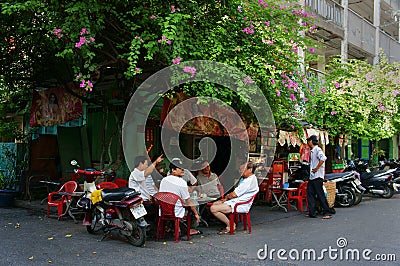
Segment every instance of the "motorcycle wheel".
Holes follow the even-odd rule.
[[[391,198],[394,195],[394,191],[393,187],[390,187],[386,185],[384,189],[385,191],[386,192],[382,195],[378,195],[381,197],[387,199]]]
[[[358,192],[355,192],[356,197],[355,200],[354,205],[358,205],[362,200],[363,196],[363,194]]]
[[[337,197],[336,202],[340,207],[349,207],[353,206],[356,199],[356,196],[354,190],[348,187],[342,187],[342,189],[341,194],[345,194],[347,196],[343,197]]]
[[[140,247],[144,245],[146,237],[146,229],[137,225],[138,224],[134,221],[130,221],[130,222],[132,226],[132,231],[130,236],[126,236],[127,239],[129,243],[135,246]]]
[[[87,225],[86,228],[88,233],[93,234],[97,233],[102,227],[101,222],[100,224],[101,214],[99,209],[95,208],[92,210],[92,218],[91,225]]]
[[[122,211],[122,215],[124,219],[124,223],[129,223],[129,226],[126,228],[130,228],[126,231],[130,232],[128,234],[124,234],[129,243],[133,245],[138,247],[142,247],[145,243],[146,237],[146,229],[143,227],[138,226],[138,225],[135,219],[128,209],[123,209]],[[129,229],[131,228],[132,230]]]

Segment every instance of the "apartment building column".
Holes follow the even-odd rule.
[[[375,29],[375,53],[374,57],[373,64],[376,65],[379,63],[379,57],[380,37],[380,6],[381,0],[374,0],[374,11],[373,22]]]
[[[341,42],[341,55],[342,61],[346,61],[348,58],[348,15],[348,0],[342,0],[343,12],[343,28],[344,32],[343,39]]]

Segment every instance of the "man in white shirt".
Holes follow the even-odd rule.
[[[256,176],[253,174],[255,170],[256,166],[253,162],[249,162],[242,165],[240,169],[242,173],[242,179],[237,186],[234,191],[226,195],[225,198],[215,202],[211,207],[210,210],[212,214],[227,226],[221,230],[218,234],[228,234],[230,229],[230,222],[226,214],[232,213],[234,208],[235,204],[241,202],[245,202],[251,199],[259,190],[258,182]],[[239,205],[237,209],[238,212],[249,212],[252,202],[251,203]]]
[[[307,190],[308,204],[309,212],[308,217],[312,218],[316,218],[315,207],[316,204],[315,197],[316,196],[320,202],[323,209],[323,219],[329,219],[331,218],[329,206],[323,190],[323,185],[325,170],[325,162],[327,158],[320,147],[318,145],[318,139],[316,135],[312,135],[307,139],[307,143],[311,149],[310,154],[310,175],[309,180],[307,186]]]
[[[146,187],[146,179],[151,178],[150,174],[152,173],[155,168],[156,164],[160,163],[164,159],[161,154],[154,162],[149,165],[148,163],[149,161],[148,157],[144,156],[137,156],[134,163],[135,169],[131,173],[129,177],[129,183],[127,187],[132,188],[141,193],[141,197],[142,197],[144,201],[150,201],[153,194],[155,193],[150,192]]]
[[[195,218],[196,222],[193,227],[197,226],[200,221],[200,217],[190,197],[189,190],[187,184],[187,182],[182,179],[184,172],[182,161],[178,159],[173,159],[170,164],[170,174],[162,179],[160,185],[159,192],[168,192],[176,194],[184,200],[186,205],[190,207]],[[183,217],[185,214],[185,210],[178,200],[178,202],[175,207],[175,213],[176,217]],[[201,234],[201,231],[195,229],[191,229],[190,235],[196,235]]]

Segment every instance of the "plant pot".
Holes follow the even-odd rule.
[[[0,207],[9,207],[14,206],[14,202],[16,195],[17,197],[17,192],[14,190],[0,190]]]

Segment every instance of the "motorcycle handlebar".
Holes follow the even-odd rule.
[[[90,171],[79,169],[74,169],[74,171],[76,174],[80,174],[92,176],[104,175],[106,173],[103,171],[94,170],[96,171]]]

